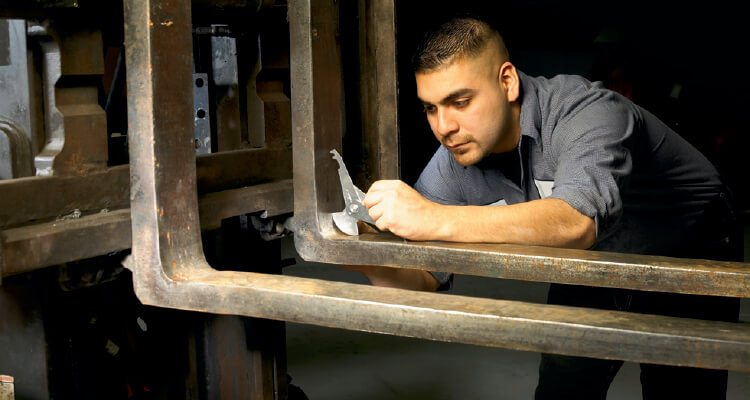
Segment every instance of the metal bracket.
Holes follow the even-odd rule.
[[[29,26],[29,35],[35,37],[40,42],[43,53],[44,97],[46,144],[42,150],[35,158],[37,175],[47,176],[59,174],[66,175],[84,175],[90,172],[105,169],[108,160],[106,117],[104,110],[99,106],[97,89],[91,77],[104,73],[101,32],[89,30],[77,25],[81,22],[72,19],[54,24],[49,20],[40,25]],[[65,80],[72,76],[87,77],[88,86],[66,87]]]
[[[211,153],[211,137],[209,103],[208,88],[208,75],[205,73],[197,73],[193,75],[193,96],[195,143],[195,149],[196,155],[208,154]]]

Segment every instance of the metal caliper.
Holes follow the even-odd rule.
[[[333,219],[337,228],[348,235],[359,235],[357,221],[360,220],[369,224],[375,227],[375,222],[370,216],[367,209],[362,202],[365,196],[364,192],[354,185],[341,156],[334,148],[330,152],[339,165],[338,172],[345,204],[345,208],[341,212],[333,213]]]

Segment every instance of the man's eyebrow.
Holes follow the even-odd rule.
[[[439,103],[444,105],[451,102],[457,98],[470,94],[474,94],[474,90],[469,88],[462,88],[464,89],[459,89],[451,93],[442,99]],[[425,105],[431,105],[431,103],[420,98],[420,101]]]

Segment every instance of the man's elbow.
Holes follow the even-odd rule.
[[[582,215],[576,225],[574,237],[574,240],[571,247],[579,249],[587,249],[593,246],[596,240],[596,224],[594,219],[590,217]]]

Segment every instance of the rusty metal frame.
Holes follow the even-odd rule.
[[[131,168],[132,255],[125,263],[133,272],[136,295],[146,304],[215,313],[242,315],[422,338],[528,350],[655,363],[750,371],[750,329],[747,325],[693,320],[417,292],[284,276],[216,270],[208,265],[201,249],[193,144],[191,95],[190,1],[184,0],[126,0],[125,5]],[[297,221],[296,243],[304,256],[331,262],[370,262],[383,265],[423,266],[445,257],[436,267],[445,271],[467,262],[513,262],[515,271],[532,264],[531,259],[543,259],[539,264],[573,273],[572,264],[600,266],[581,273],[589,278],[615,262],[603,255],[604,262],[594,262],[592,254],[577,252],[578,261],[557,256],[550,265],[539,249],[409,243],[393,238],[372,237],[346,238],[334,233],[328,213],[335,210],[335,175],[331,174],[327,150],[341,143],[340,88],[335,45],[336,21],[329,16],[330,2],[298,0],[289,4],[292,52],[295,217]],[[625,268],[645,270],[645,263],[629,263]],[[530,254],[509,257],[511,251]],[[739,270],[726,274],[743,276]]]
[[[421,269],[470,275],[521,280],[729,297],[750,297],[750,263],[728,262],[514,245],[411,242],[386,234],[365,234],[354,237],[344,235],[333,226],[331,214],[343,208],[341,192],[336,179],[336,164],[327,152],[332,148],[340,149],[343,137],[340,68],[336,44],[337,25],[333,14],[327,15],[322,11],[326,6],[314,7],[309,16],[298,13],[308,1],[290,2],[290,18],[293,65],[292,73],[294,142],[295,242],[298,252],[306,261],[358,265],[364,264]],[[393,1],[366,1],[361,8],[374,15],[380,15],[379,26],[374,35],[378,41],[395,41],[385,33],[395,34],[388,24],[393,22]],[[385,50],[376,61],[366,67],[379,79],[387,79],[395,73],[395,55]],[[382,116],[392,114],[389,85],[378,83],[377,100],[386,110],[372,114],[371,126],[387,126]],[[380,144],[381,148],[394,146],[392,138],[389,144]],[[373,136],[388,136],[378,129]],[[394,178],[387,170],[382,178]]]

